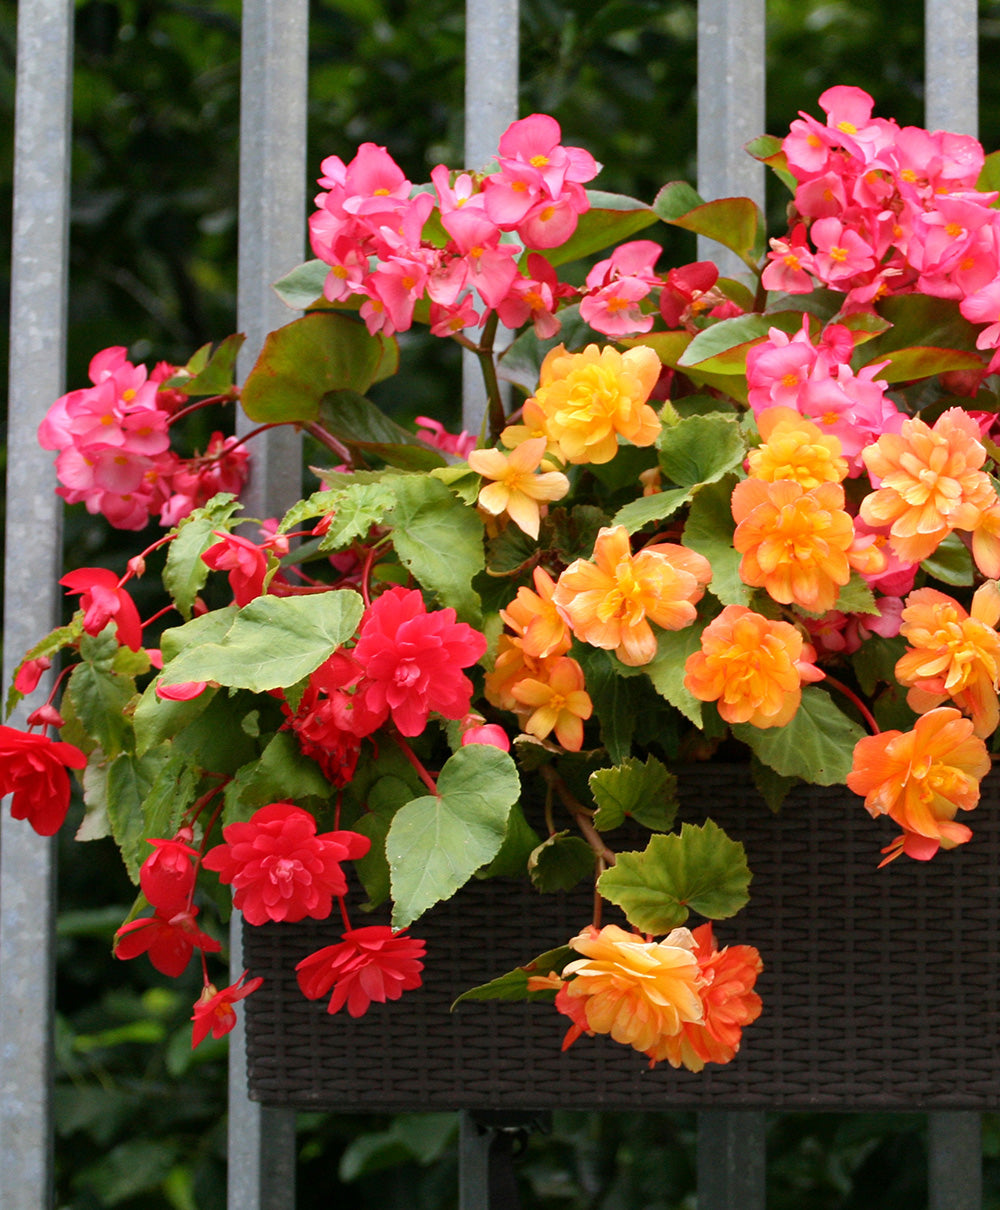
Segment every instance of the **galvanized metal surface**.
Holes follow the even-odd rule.
[[[982,1122],[979,1113],[963,1112],[935,1112],[928,1115],[928,1144],[929,1166],[928,1170],[929,1210],[982,1210]]]
[[[946,130],[977,136],[978,130],[978,0],[925,0],[925,123],[930,130]]]
[[[248,338],[240,363],[242,377],[250,370],[268,332],[296,318],[275,295],[271,285],[303,260],[305,247],[306,165],[306,103],[308,79],[308,0],[245,0],[243,7],[241,86],[238,327]],[[295,1114],[261,1107],[247,1098],[244,1031],[241,1020],[230,1039],[228,1149],[228,1204],[232,1210],[291,1210],[295,1203]],[[259,434],[252,443],[251,480],[244,501],[250,516],[279,516],[301,494],[302,442],[292,428],[280,428]],[[239,915],[235,912],[231,928],[231,979],[236,980],[243,973]],[[256,426],[242,417],[236,430],[244,435]]]
[[[698,191],[705,200],[734,196],[747,196],[764,206],[764,167],[744,152],[744,143],[765,132],[765,0],[698,0],[698,120],[697,125]],[[740,260],[713,241],[700,237],[698,241],[698,258],[715,260],[722,272],[735,275],[747,270]]]
[[[51,454],[37,446],[36,429],[48,406],[64,391],[73,0],[20,0],[18,22],[8,451],[4,639],[4,680],[6,684],[21,656],[58,617],[61,503],[55,495]],[[6,1210],[37,1210],[50,1204],[52,1195],[52,1065],[55,842],[36,835],[26,822],[11,820],[5,805],[0,826],[0,1205]],[[47,687],[32,696],[37,706]]]
[[[764,1210],[766,1173],[765,1114],[757,1111],[703,1111],[698,1113],[697,1167],[698,1210]]]

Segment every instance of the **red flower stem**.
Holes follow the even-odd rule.
[[[198,947],[198,950],[202,968],[203,976],[203,982],[206,989],[210,984],[210,980],[208,974],[206,957],[204,950]]]
[[[163,616],[176,608],[172,603],[162,608],[151,616],[145,621],[140,624],[141,629],[144,629]]]
[[[864,704],[853,690],[837,679],[827,674],[825,678],[827,684],[839,691],[851,701],[859,711],[874,736],[880,734],[880,729],[874,717],[868,707]]]
[[[168,427],[189,414],[208,406],[233,402],[239,397],[238,388],[234,388],[232,391],[203,399],[188,405],[174,413],[167,421]]]
[[[253,438],[263,432],[276,427],[280,427],[284,422],[273,422],[262,424],[234,442],[228,444],[216,454],[198,459],[199,463],[209,464],[220,459],[241,445],[245,444]]]
[[[599,856],[596,861],[594,893],[593,894],[593,904],[592,921],[594,928],[599,930],[601,927],[603,908],[603,898],[597,888],[597,880],[606,867],[606,862]]]
[[[319,424],[312,422],[304,425],[304,430],[338,456],[342,462],[353,465],[353,458],[348,448]]]
[[[600,834],[594,826],[592,821],[593,813],[573,795],[559,774],[550,766],[546,765],[541,768],[542,775],[555,791],[592,849],[598,857],[611,867],[616,864],[616,858],[614,852],[608,848]]]
[[[45,705],[52,705],[54,698],[62,680],[68,676],[75,665],[66,665],[58,674],[55,679],[51,690],[46,701]]]
[[[424,783],[435,797],[440,797],[436,784],[431,776],[404,738],[395,730],[391,732],[393,738]]]
[[[343,797],[343,788],[338,789],[336,800],[334,820],[334,830],[340,830],[341,813]]]
[[[361,593],[366,610],[370,607],[371,603],[370,594],[370,580],[371,572],[376,556],[376,546],[366,548],[360,583]]]
[[[337,896],[343,924],[346,931],[350,931],[352,926],[347,910],[346,899],[344,896]]]

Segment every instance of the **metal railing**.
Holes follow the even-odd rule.
[[[61,515],[50,458],[35,442],[36,425],[64,387],[73,0],[19,0],[18,23],[7,534],[6,596],[4,679],[47,621],[56,624]],[[0,838],[0,1210],[39,1210],[52,1204],[52,1029],[55,845],[3,814]],[[269,285],[304,255],[307,0],[245,0],[243,7],[239,323],[254,350],[268,330],[288,318]],[[742,143],[764,129],[764,0],[698,0],[699,190],[706,197],[747,194],[763,201],[763,169],[741,152]],[[289,1210],[294,1204],[294,1115],[253,1105],[246,1099],[242,1038],[235,1032],[231,1049],[229,1203],[233,1210]],[[517,116],[518,0],[467,0],[466,161],[485,163],[505,126]],[[977,133],[977,16],[975,0],[926,0],[926,125]],[[699,1114],[699,1210],[762,1210],[765,1203],[764,1114],[755,1112]],[[930,1210],[978,1210],[982,1201],[980,1122],[976,1114],[938,1112],[930,1115]],[[271,516],[297,491],[300,460],[294,437],[269,433],[262,469],[256,473],[251,511]],[[461,1210],[489,1207],[489,1132],[465,1115],[462,1125]],[[233,930],[233,970],[241,970],[238,933]]]

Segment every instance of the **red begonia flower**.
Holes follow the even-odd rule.
[[[345,931],[342,942],[320,949],[296,965],[298,985],[307,999],[318,999],[333,989],[327,1012],[337,1013],[346,1003],[350,1017],[361,1017],[373,1001],[381,1003],[400,998],[403,991],[421,986],[425,942],[392,930],[389,926],[374,925]]]
[[[259,988],[264,980],[259,976],[245,982],[248,972],[244,971],[240,978],[233,984],[219,991],[213,984],[206,984],[201,996],[194,1006],[192,1036],[192,1049],[196,1047],[211,1033],[214,1038],[219,1039],[232,1030],[236,1023],[236,1016],[233,1004],[243,999]]]
[[[70,794],[69,768],[80,769],[86,767],[87,757],[80,749],[69,743],[51,740],[46,734],[25,733],[6,726],[0,726],[0,795],[13,794],[11,812],[14,819],[26,819],[37,833],[44,836],[53,835],[63,823],[68,809]]]
[[[37,686],[43,673],[51,667],[51,660],[45,656],[33,659],[27,660],[18,668],[14,680],[14,686],[17,691],[25,695],[32,693]]]
[[[389,716],[404,736],[416,736],[424,730],[429,713],[434,711],[450,719],[460,719],[468,712],[473,686],[460,669],[473,664],[485,653],[487,642],[484,636],[465,623],[456,623],[454,610],[450,608],[427,613],[420,591],[395,587],[379,597],[366,612],[353,655],[365,671],[364,698],[368,708],[381,714],[383,719]]]
[[[236,605],[243,607],[261,594],[267,570],[267,561],[262,549],[248,540],[233,534],[215,531],[215,535],[222,540],[203,552],[202,560],[211,569],[228,571],[230,584]]]
[[[331,913],[333,897],[345,895],[347,886],[340,862],[365,856],[370,846],[369,838],[346,830],[316,835],[316,820],[308,811],[284,801],[261,807],[248,821],[231,823],[222,829],[225,842],[211,849],[203,858],[203,867],[218,872],[221,881],[234,887],[234,905],[252,926],[271,921],[297,922],[305,918],[324,919]]]
[[[129,593],[119,586],[118,578],[113,571],[103,568],[82,568],[64,575],[59,581],[67,590],[68,594],[81,593],[80,607],[84,610],[84,630],[91,635],[98,635],[111,620],[116,622],[118,642],[138,652],[142,644],[142,626],[138,611]]]
[[[155,969],[170,977],[177,977],[185,970],[195,947],[207,952],[219,952],[222,944],[198,928],[193,922],[198,909],[192,907],[168,918],[157,911],[153,916],[133,920],[121,926],[115,935],[114,953],[117,958],[127,960],[146,952]]]
[[[188,843],[192,838],[191,828],[184,828],[172,839],[151,839],[147,842],[156,849],[143,863],[140,870],[140,883],[143,893],[155,909],[168,917],[184,910],[187,906],[196,881],[198,851]]]

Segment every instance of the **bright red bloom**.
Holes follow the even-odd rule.
[[[195,948],[211,953],[221,951],[221,944],[198,928],[193,922],[198,910],[195,906],[169,917],[158,912],[152,916],[133,920],[121,926],[115,935],[114,952],[117,958],[127,960],[146,952],[155,969],[170,977],[178,977],[185,969]]]
[[[87,762],[86,754],[72,744],[51,740],[47,735],[21,732],[6,726],[0,726],[0,795],[13,794],[11,812],[14,819],[27,819],[37,833],[44,836],[53,835],[63,823],[69,805],[70,791],[69,768],[83,769]]]
[[[294,715],[284,703],[283,709],[290,719],[287,724],[296,734],[301,750],[315,761],[332,784],[342,786],[351,780],[360,754],[362,739],[377,729],[385,719],[381,713],[373,714],[367,707],[364,693],[354,692],[362,678],[362,669],[349,653],[339,650],[313,671]]]
[[[237,1022],[233,1004],[245,998],[261,986],[264,980],[259,976],[245,982],[248,972],[244,971],[243,975],[233,984],[219,991],[213,984],[207,984],[194,1006],[192,1036],[192,1049],[196,1047],[211,1033],[214,1038],[219,1039],[232,1030]]]
[[[233,534],[215,531],[215,535],[222,540],[202,553],[202,560],[211,569],[228,571],[230,584],[235,602],[240,608],[262,594],[264,581],[267,571],[267,559],[262,549],[248,540]]]
[[[168,917],[182,911],[187,907],[196,881],[198,852],[189,843],[193,836],[191,828],[184,828],[172,839],[148,839],[155,850],[143,863],[140,872],[140,883],[143,893],[155,909]]]
[[[327,1012],[334,1014],[346,1004],[350,1017],[361,1017],[373,1001],[381,1003],[400,998],[403,991],[421,986],[425,942],[392,930],[389,926],[374,925],[345,931],[342,942],[320,949],[296,965],[298,984],[307,999],[318,999],[333,989]]]
[[[456,623],[454,610],[450,608],[427,613],[420,591],[395,587],[379,597],[365,613],[354,655],[367,676],[364,690],[366,706],[385,720],[389,715],[403,736],[414,736],[422,733],[432,710],[450,719],[461,719],[469,710],[473,686],[461,669],[475,663],[485,653],[487,642],[484,636],[465,623]]]
[[[14,679],[14,686],[17,691],[25,695],[32,693],[37,686],[44,672],[51,668],[51,660],[45,656],[34,659],[26,660],[18,669]]]
[[[234,886],[234,906],[242,911],[248,923],[256,926],[270,920],[296,922],[305,918],[324,919],[331,913],[333,897],[346,894],[347,886],[340,862],[365,856],[371,844],[368,838],[346,830],[316,835],[316,820],[308,811],[284,801],[261,807],[249,821],[231,823],[222,829],[226,841],[210,850],[203,858],[203,867],[218,872],[221,881]]]
[[[98,635],[110,621],[116,622],[118,642],[138,652],[142,644],[142,626],[136,606],[128,593],[119,586],[118,576],[106,568],[81,568],[62,577],[59,582],[66,587],[69,594],[81,593],[80,605],[84,612],[84,630],[91,635]]]

